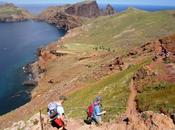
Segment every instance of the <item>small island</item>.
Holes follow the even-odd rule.
[[[0,7],[0,22],[15,22],[28,20],[32,18],[32,15],[27,11],[23,9],[19,8],[13,4],[6,3],[8,4],[1,4]]]

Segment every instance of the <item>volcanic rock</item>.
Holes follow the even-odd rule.
[[[48,22],[48,23],[55,24],[57,27],[62,28],[66,30],[72,29],[76,27],[81,26],[81,21],[78,17],[72,16],[68,14],[65,13],[65,12],[57,10],[51,10],[45,13],[51,14],[49,15],[48,15],[44,13],[39,16],[40,21],[41,20],[44,20]],[[50,12],[52,13],[49,13]]]
[[[106,8],[103,12],[103,15],[112,15],[116,13],[115,9],[109,4],[108,4]]]
[[[100,16],[100,10],[96,1],[91,1],[93,2],[83,2],[72,5],[66,9],[65,10],[66,13],[72,15],[84,17],[90,17],[88,18],[96,17]]]

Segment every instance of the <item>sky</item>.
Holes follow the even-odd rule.
[[[97,0],[98,3],[104,3],[117,4],[138,5],[162,5],[175,6],[175,0]],[[41,3],[39,4],[55,3],[61,4],[66,3],[74,3],[82,1],[83,0],[0,0],[1,3],[1,1],[5,2],[9,2],[17,4],[37,4]]]

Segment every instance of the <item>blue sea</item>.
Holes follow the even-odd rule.
[[[115,4],[111,6],[118,12],[122,12],[126,10],[130,7],[132,7],[143,10],[148,11],[154,11],[169,10],[175,10],[175,6],[160,6],[148,5],[150,6],[146,5],[121,5]],[[107,5],[105,4],[101,4],[98,6],[102,9],[105,9]]]
[[[129,7],[132,7],[137,8],[142,10],[151,11],[169,10],[175,10],[175,6],[150,6],[146,5],[148,6],[142,5],[125,5],[113,4],[112,6],[117,12],[121,12],[125,10]],[[30,12],[34,14],[38,14],[42,12],[42,11],[46,9],[50,6],[62,5],[60,4],[19,4],[18,6],[26,9]],[[105,9],[105,8],[107,4],[99,4],[100,9]]]
[[[56,40],[65,34],[65,31],[58,29],[54,26],[48,24],[44,22],[26,21],[25,22],[7,23],[0,23],[0,115],[4,114],[19,107],[23,105],[31,100],[31,90],[34,88],[27,88],[21,85],[26,76],[21,68],[27,64],[32,62],[32,61],[36,60],[36,52],[37,48],[42,47],[46,45],[51,42]],[[144,10],[151,11],[167,10],[171,10],[175,9],[175,7],[169,6],[153,6],[123,5],[112,5],[117,12],[121,12],[125,10],[129,7],[133,7]],[[44,10],[49,6],[54,6],[51,4],[40,4],[42,5],[36,4],[34,5],[28,4],[26,5],[17,5],[23,8],[36,15],[40,13]],[[100,8],[103,9],[107,6],[100,4]]]
[[[14,109],[30,101],[31,97],[31,92],[32,88],[29,88],[22,86],[22,82],[25,80],[26,76],[23,71],[22,67],[26,65],[27,63],[31,63],[33,61],[37,59],[36,54],[37,48],[43,47],[44,46],[53,41],[55,41],[66,33],[64,32],[66,31],[58,29],[54,26],[44,22],[24,21],[26,22],[6,23],[0,23],[0,115],[1,115]]]

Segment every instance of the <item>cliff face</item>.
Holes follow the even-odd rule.
[[[115,10],[111,7],[113,6],[108,5],[105,11],[106,12],[101,11],[96,1],[91,1],[89,2],[83,2],[71,5],[60,6],[50,7],[45,11],[38,16],[39,21],[40,20],[44,20],[50,23],[55,24],[59,27],[64,29],[67,30],[83,25],[82,24],[81,18],[86,17],[90,18],[94,18],[103,15],[108,15],[115,14]]]
[[[72,29],[81,25],[81,22],[79,18],[65,13],[65,12],[58,10],[49,10],[39,16],[39,17],[40,20],[44,20],[48,22],[48,23],[55,24],[57,27],[62,28],[66,30]]]
[[[11,22],[22,21],[27,20],[32,18],[32,16],[25,10],[17,7],[13,4],[2,4],[4,5],[0,5],[0,22]]]
[[[80,3],[72,5],[64,10],[66,11],[65,12],[71,15],[79,16],[84,17],[90,17],[88,18],[96,17],[100,16],[100,10],[97,3],[95,2],[97,1],[91,1],[93,2],[81,3]]]

